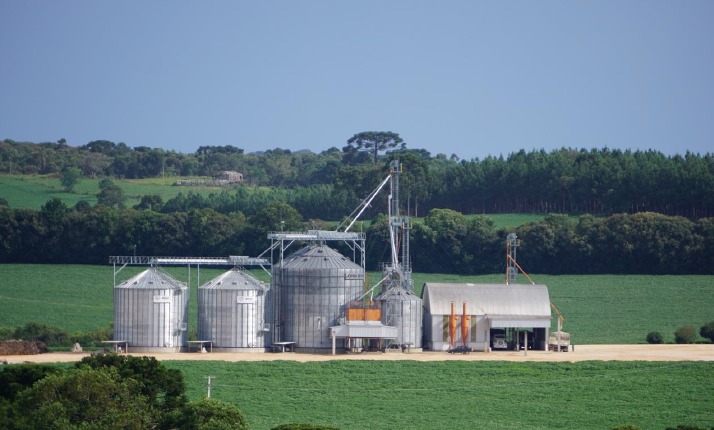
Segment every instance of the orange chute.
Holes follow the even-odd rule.
[[[449,317],[449,329],[450,345],[451,347],[455,346],[455,341],[457,321],[457,316],[456,318],[454,307],[454,303],[451,303],[451,313]]]
[[[463,304],[463,313],[461,321],[461,326],[462,342],[464,346],[468,345],[469,322],[471,318],[467,314],[467,309],[465,301]],[[452,305],[452,314],[453,312],[453,303]]]

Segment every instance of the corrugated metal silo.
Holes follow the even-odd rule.
[[[382,302],[382,312],[383,324],[398,328],[398,338],[394,341],[401,345],[408,345],[412,348],[418,349],[422,347],[422,300],[411,291],[401,287],[396,286],[388,289],[381,294],[377,299]]]
[[[179,351],[186,348],[188,339],[187,332],[189,292],[187,286],[156,267],[152,267],[114,287],[114,340],[128,342],[128,347],[137,352],[166,351]]]
[[[362,267],[324,244],[313,244],[305,247],[286,258],[279,264],[273,268],[273,278],[280,301],[280,312],[279,319],[282,326],[281,341],[295,342],[295,349],[304,351],[330,349],[332,345],[329,335],[329,327],[339,325],[344,317],[347,304],[360,296],[364,280],[364,271]]]
[[[268,286],[243,270],[236,268],[225,273],[204,284],[198,288],[198,337],[202,340],[209,340],[213,342],[213,349],[218,351],[227,350],[234,352],[264,352],[266,333],[264,327],[265,300]]]

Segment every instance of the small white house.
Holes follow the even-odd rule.
[[[467,345],[475,350],[486,351],[493,347],[492,335],[505,336],[509,340],[507,348],[522,348],[526,338],[533,349],[546,350],[551,322],[551,314],[550,301],[547,286],[540,284],[487,284],[425,283],[422,292],[424,310],[423,317],[424,346],[434,351],[448,350],[450,343],[450,332],[449,321],[451,317],[453,305],[457,326],[455,332],[455,344],[459,345],[463,344],[462,329],[463,309],[465,304],[467,317],[466,324]]]

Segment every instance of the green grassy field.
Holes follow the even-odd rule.
[[[211,397],[233,404],[244,412],[253,430],[264,430],[286,422],[307,422],[334,426],[343,429],[455,429],[459,428],[508,429],[609,429],[629,422],[645,429],[662,429],[682,423],[707,427],[714,425],[714,364],[698,362],[603,362],[557,363],[369,361],[338,360],[336,361],[302,363],[286,361],[256,362],[165,362],[166,366],[182,370],[187,383],[189,398],[196,400],[206,395],[206,376],[213,375]]]
[[[84,178],[76,185],[73,193],[65,192],[58,177],[46,175],[0,175],[0,197],[8,201],[9,207],[18,208],[40,209],[50,198],[58,198],[71,208],[80,200],[86,200],[91,206],[97,202],[96,196],[99,192],[99,179]],[[203,195],[220,192],[225,188],[217,187],[181,187],[172,185],[178,178],[172,177],[152,178],[137,180],[113,179],[114,183],[122,189],[127,198],[126,206],[130,207],[138,204],[142,195],[160,195],[165,202],[181,192],[185,194],[189,191]]]
[[[714,319],[714,276],[645,276],[639,275],[619,276],[599,275],[565,276],[531,275],[535,282],[547,285],[552,301],[565,317],[565,330],[571,332],[574,344],[599,344],[644,343],[647,332],[660,331],[666,342],[674,342],[674,329],[686,325],[694,325],[696,329]],[[0,326],[11,328],[33,321],[59,327],[70,332],[85,331],[108,326],[113,319],[112,289],[114,278],[112,266],[54,265],[0,265]],[[221,273],[224,269],[209,269],[192,267],[190,271],[184,266],[166,268],[178,280],[191,283],[191,300],[189,310],[189,328],[195,330],[197,318],[197,287]],[[414,282],[419,295],[424,282],[503,283],[503,275],[466,276],[431,274],[414,274]],[[147,267],[129,266],[119,272],[117,282],[125,280]],[[262,280],[268,281],[268,275],[260,269],[253,273]],[[368,278],[371,286],[379,280],[378,274],[370,273]]]

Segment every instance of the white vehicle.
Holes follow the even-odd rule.
[[[548,349],[551,351],[568,352],[570,348],[570,334],[566,332],[561,331],[551,332],[549,339]]]
[[[507,349],[508,347],[506,339],[504,334],[498,333],[500,334],[494,334],[492,340],[492,348],[495,349]]]

